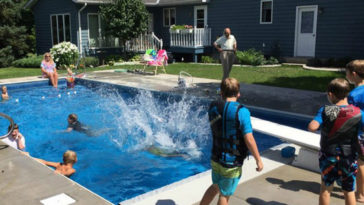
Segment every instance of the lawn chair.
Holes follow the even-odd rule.
[[[143,72],[145,72],[146,67],[151,66],[155,66],[154,73],[156,76],[158,68],[158,67],[162,67],[162,68],[165,74],[166,73],[165,66],[167,63],[168,58],[167,53],[165,50],[162,49],[158,51],[157,56],[155,60],[147,61],[144,66]]]

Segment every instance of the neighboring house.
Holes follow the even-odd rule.
[[[223,33],[224,27],[230,27],[237,40],[239,50],[254,48],[262,51],[267,55],[286,57],[343,58],[341,57],[364,58],[364,5],[364,0],[338,0],[334,1],[320,0],[144,0],[150,15],[150,29],[158,38],[162,39],[164,48],[175,53],[184,53],[194,55],[197,61],[197,55],[212,52],[211,46],[214,40]],[[53,44],[63,40],[69,40],[78,45],[82,44],[83,52],[92,53],[92,45],[99,45],[97,38],[102,32],[101,23],[98,14],[98,5],[109,1],[65,0],[30,0],[27,5],[34,13],[36,26],[37,44],[37,51],[41,53],[47,51]],[[193,30],[182,30],[174,31],[169,29],[172,24],[181,25],[185,24],[194,26]],[[56,30],[62,34],[55,37]],[[114,39],[111,44],[117,44]]]

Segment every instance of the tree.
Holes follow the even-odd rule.
[[[35,44],[34,29],[34,25],[32,15],[30,11],[22,9],[26,0],[0,0],[0,67],[4,67],[9,66],[14,59],[19,58],[25,56],[29,52],[34,52]]]
[[[112,4],[107,4],[100,6],[100,12],[103,22],[106,36],[111,36],[119,38],[120,42],[123,47],[125,52],[126,43],[127,41],[137,37],[141,34],[147,31],[148,25],[148,12],[144,4],[141,0],[113,0]]]

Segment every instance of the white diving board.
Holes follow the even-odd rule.
[[[252,125],[254,130],[259,132],[265,134],[276,137],[288,142],[304,147],[316,150],[320,150],[320,135],[316,133],[314,133],[291,127],[268,121],[253,117],[251,117],[251,119]]]

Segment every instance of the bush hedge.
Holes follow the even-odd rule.
[[[80,60],[80,64],[82,64],[86,67],[95,67],[99,66],[99,59],[95,57],[85,57]]]
[[[201,62],[204,63],[218,63],[218,60],[215,59],[209,56],[202,56],[201,58]]]
[[[41,62],[43,58],[43,56],[39,55],[40,56],[32,55],[28,55],[28,57],[23,58],[16,60],[12,62],[12,66],[16,67],[25,68],[36,68],[40,67]]]
[[[237,51],[236,54],[237,58],[239,63],[243,65],[251,65],[256,66],[263,65],[278,64],[279,62],[276,58],[272,57],[270,57],[267,61],[264,56],[262,52],[254,49],[249,49],[245,51]]]

